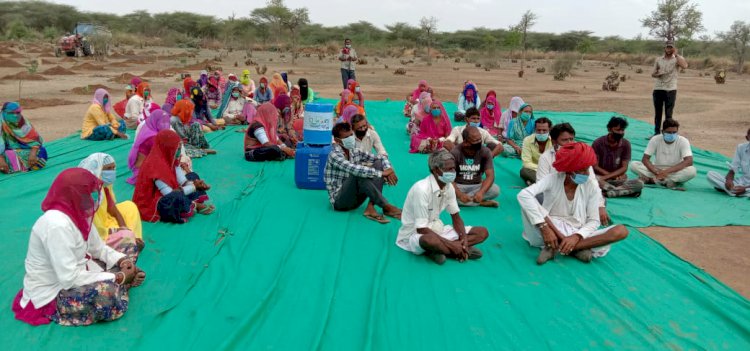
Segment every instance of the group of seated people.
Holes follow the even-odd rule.
[[[680,185],[696,176],[689,140],[679,135],[679,123],[673,119],[663,121],[663,134],[652,137],[640,162],[632,161],[630,142],[624,137],[628,121],[614,116],[606,126],[608,133],[589,145],[575,141],[576,132],[568,122],[554,125],[547,117],[534,118],[531,106],[514,96],[508,110],[502,111],[493,92],[488,93],[482,105],[475,85],[467,81],[459,99],[465,108],[453,115],[466,123],[453,128],[444,107],[424,80],[408,99],[405,110],[409,110],[410,153],[428,153],[428,175],[412,185],[401,209],[383,196],[384,185],[397,186],[399,179],[380,136],[364,114],[364,99],[358,83],[352,81],[342,93],[332,133],[333,144],[323,173],[329,200],[334,211],[353,211],[367,201],[363,216],[379,223],[389,223],[393,218],[402,222],[396,238],[396,246],[442,265],[449,257],[461,262],[483,257],[478,246],[490,236],[486,227],[465,225],[460,214],[460,207],[498,207],[499,186],[495,182],[495,158],[500,155],[522,159],[521,178],[528,186],[518,194],[525,241],[541,249],[536,263],[543,264],[559,254],[572,256],[584,262],[606,255],[612,243],[625,239],[629,233],[623,225],[610,225],[605,197],[639,196],[646,182],[684,191]],[[294,157],[296,143],[302,139],[294,124],[294,105],[312,100],[312,90],[289,84],[280,74],[268,87],[262,77],[259,88],[248,88],[249,73],[246,69],[239,81],[231,75],[225,83],[219,74],[209,78],[203,73],[197,83],[187,76],[182,89],[171,88],[163,105],[153,104],[149,84],[134,78],[125,99],[112,106],[108,91],[99,88],[84,118],[81,139],[89,140],[128,139],[126,128],[136,130],[126,164],[133,174],[126,181],[135,186],[132,200],[118,203],[113,189],[118,174],[113,156],[97,152],[56,176],[41,206],[44,213],[32,227],[26,262],[24,284],[11,305],[17,319],[32,324],[86,325],[120,318],[129,306],[128,290],[142,284],[147,276],[136,262],[145,245],[141,221],[187,223],[196,213],[209,215],[216,210],[207,193],[211,188],[193,169],[192,159],[212,152],[204,135],[226,124],[247,124],[242,148],[247,161],[273,161]],[[23,114],[18,102],[3,104],[0,152],[0,173],[32,171],[45,167],[47,156],[43,140]],[[708,180],[716,189],[732,196],[748,196],[750,184],[750,129],[743,144],[739,145],[727,176],[709,171]],[[266,94],[265,88],[277,94],[272,100],[258,99],[258,93]],[[440,214],[447,209],[452,224],[442,223]],[[630,166],[640,179],[628,179],[626,173]],[[222,97],[218,103],[208,102],[215,95],[214,86]],[[216,117],[211,106],[218,106]]]

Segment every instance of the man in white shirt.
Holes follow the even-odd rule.
[[[575,142],[575,129],[568,123],[558,123],[550,130],[550,137],[552,141],[552,147],[543,153],[539,159],[539,166],[536,175],[536,181],[538,182],[545,177],[551,174],[557,174],[558,172],[553,166],[556,159],[556,152],[559,148],[571,143]],[[606,202],[603,195],[600,194],[599,205],[599,217],[602,225],[609,225],[610,219],[606,209]],[[589,182],[598,183],[593,167],[589,169]],[[541,204],[543,201],[543,196],[539,194],[538,199]]]
[[[659,184],[674,190],[686,190],[676,185],[684,183],[696,177],[697,171],[693,164],[693,157],[689,141],[684,137],[678,135],[679,123],[673,119],[667,119],[663,122],[662,135],[656,135],[650,139],[645,151],[641,162],[633,161],[630,167],[641,179],[645,184]]]
[[[468,259],[477,259],[482,256],[482,252],[474,246],[486,240],[489,234],[486,228],[465,226],[460,214],[453,183],[456,177],[456,163],[453,156],[445,148],[431,154],[428,161],[431,174],[413,185],[408,194],[401,215],[402,224],[395,244],[405,250],[418,255],[424,254],[438,264],[443,264],[448,256],[462,262]],[[446,209],[451,216],[453,225],[444,225],[439,216]]]
[[[479,128],[481,122],[481,117],[479,111],[475,108],[470,108],[466,110],[466,124],[462,126],[458,126],[453,128],[450,134],[446,139],[444,146],[447,150],[451,151],[456,145],[460,146],[463,142],[463,138],[462,135],[465,128],[469,126],[478,127],[481,134],[482,144],[491,150],[493,158],[503,152],[503,145],[484,128]]]
[[[603,257],[610,250],[610,244],[625,239],[629,233],[623,225],[616,225],[599,230],[600,222],[598,210],[601,196],[601,192],[596,182],[589,179],[591,173],[590,169],[597,161],[594,149],[582,142],[573,142],[559,148],[556,153],[556,159],[553,166],[558,173],[549,175],[520,192],[517,197],[520,204],[524,229],[523,236],[531,246],[542,248],[536,263],[542,265],[555,256],[555,252],[559,252],[563,255],[572,255],[581,261],[588,263],[595,257]],[[544,203],[540,204],[536,197],[543,193]]]
[[[352,126],[356,139],[356,148],[368,153],[372,153],[374,148],[376,154],[381,156],[388,157],[387,152],[377,132],[372,128],[370,126],[365,116],[358,114],[352,117]]]
[[[724,191],[731,196],[735,196],[750,197],[750,168],[750,129],[748,129],[745,137],[748,142],[743,143],[738,145],[728,173],[724,178],[717,172],[712,171],[708,172],[707,177],[710,184],[720,191]],[[739,173],[742,175],[738,177]]]
[[[677,51],[672,40],[668,40],[665,45],[664,56],[660,56],[655,60],[654,69],[652,76],[655,80],[655,84],[653,92],[653,100],[655,111],[654,123],[656,136],[660,133],[660,127],[662,123],[662,110],[664,112],[666,119],[671,119],[676,100],[677,88],[677,80],[679,69],[686,69],[688,65],[687,61],[681,56],[677,54]]]

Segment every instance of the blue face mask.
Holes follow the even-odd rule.
[[[486,105],[487,109],[491,110],[494,109],[494,105],[492,104],[488,104]]]
[[[101,178],[105,185],[109,185],[113,184],[116,179],[116,171],[114,170],[103,170],[102,173]]]
[[[431,115],[434,117],[439,117],[441,115],[442,111],[439,109],[432,109],[431,111]]]
[[[473,127],[478,127],[480,126],[480,122],[469,122],[469,125]]]
[[[94,206],[96,207],[100,204],[99,199],[100,194],[99,191],[95,191],[91,193],[91,196],[94,202]]]
[[[587,174],[579,174],[575,173],[571,178],[574,183],[579,185],[583,184],[587,182],[589,178],[589,175]]]
[[[543,134],[535,134],[536,138],[537,141],[541,142],[545,142],[547,141],[549,137],[549,133],[545,133]]]
[[[531,114],[527,112],[522,112],[520,116],[521,120],[525,122],[526,121],[530,120],[531,116]]]
[[[676,132],[674,133],[663,133],[664,142],[671,143],[677,140],[678,136],[678,133]]]
[[[2,115],[4,120],[9,123],[14,124],[19,123],[17,122],[21,119],[20,118],[18,113],[10,112],[4,112]]]
[[[438,177],[441,182],[447,184],[453,183],[455,181],[456,177],[456,172],[443,172],[443,175],[441,175]]]
[[[182,95],[178,94],[178,96],[177,94],[175,100],[178,101],[182,100]]]
[[[105,106],[107,105],[109,101],[108,98],[104,98],[102,101],[102,105]]]

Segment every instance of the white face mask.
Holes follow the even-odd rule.
[[[456,178],[456,172],[443,172],[443,174],[438,177],[440,181],[446,184],[449,184],[454,182]]]
[[[342,140],[342,145],[345,149],[349,150],[353,150],[356,146],[356,140],[354,134],[353,134],[348,137],[343,139]]]

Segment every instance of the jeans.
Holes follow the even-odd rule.
[[[341,72],[343,87],[345,89],[349,88],[348,87],[347,83],[349,79],[356,80],[355,70],[351,70],[343,69],[342,67]]]
[[[363,178],[351,175],[345,179],[339,192],[334,202],[334,209],[337,211],[349,211],[359,207],[368,199],[377,206],[382,208],[389,204],[382,194],[382,192],[385,181],[382,177],[376,178]],[[382,162],[376,161],[373,167],[379,170],[383,170]]]
[[[664,112],[666,119],[672,119],[673,111],[676,100],[677,91],[675,90],[668,91],[662,90],[653,90],[653,101],[655,110],[654,123],[654,128],[655,134],[660,134],[662,123],[662,112]]]

